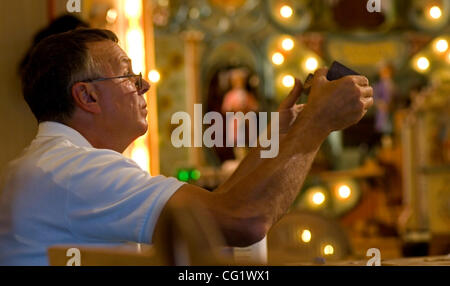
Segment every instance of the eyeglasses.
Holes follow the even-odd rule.
[[[142,81],[142,73],[137,74],[139,75],[133,74],[131,74],[120,76],[111,77],[94,79],[90,79],[82,81],[83,82],[95,82],[108,80],[115,79],[125,78],[129,78],[133,80],[135,85],[138,92],[141,91],[143,86]]]

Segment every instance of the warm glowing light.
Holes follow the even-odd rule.
[[[151,70],[148,74],[148,80],[149,78],[150,82],[155,83],[159,82],[160,78],[160,73],[156,70]]]
[[[111,8],[111,9],[108,10],[106,16],[106,21],[111,24],[115,23],[116,20],[118,15],[116,10]]]
[[[349,186],[347,185],[341,185],[338,189],[338,194],[340,198],[345,199],[349,198],[351,194],[351,190]]]
[[[294,47],[294,41],[290,38],[286,38],[282,40],[282,47],[285,51],[289,51],[293,49]]]
[[[129,56],[132,61],[133,67],[133,73],[138,74],[145,71],[144,65],[145,63],[144,47],[144,43],[143,34],[141,29],[129,29],[126,35],[127,52]]]
[[[429,60],[425,57],[422,57],[418,58],[418,59],[416,63],[419,70],[424,71],[428,69],[430,65],[430,64]]]
[[[317,205],[321,205],[325,200],[325,194],[324,196],[323,192],[318,191],[314,193],[312,197],[312,202]]]
[[[450,51],[447,56],[447,62],[450,63]]]
[[[441,17],[442,13],[441,8],[437,6],[434,6],[429,9],[429,15],[434,19],[439,19]]]
[[[294,86],[295,84],[295,78],[291,75],[285,75],[282,80],[282,82],[283,86],[289,88]]]
[[[334,253],[334,247],[332,245],[328,244],[323,248],[323,251],[324,255],[333,255]]]
[[[281,53],[277,52],[272,55],[272,61],[275,65],[279,65],[283,64],[285,59],[284,60],[284,56]]]
[[[305,62],[305,69],[310,72],[311,72],[315,71],[318,67],[318,63],[317,59],[313,57],[309,57]]]
[[[435,48],[438,52],[443,53],[447,51],[449,46],[447,40],[443,39],[441,39],[437,41],[435,45]]]
[[[293,14],[293,9],[289,6],[287,5],[285,5],[280,8],[280,15],[284,18],[290,18]]]
[[[308,229],[304,229],[301,234],[301,240],[306,243],[309,243],[311,241],[311,237],[312,237],[311,233]]]
[[[124,6],[125,14],[127,21],[127,29],[125,34],[124,45],[126,52],[131,60],[132,61],[133,73],[138,74],[140,73],[145,74],[146,70],[145,50],[145,46],[143,30],[141,23],[142,17],[142,0],[124,0]],[[131,150],[128,154],[142,169],[149,172],[150,166],[150,157],[146,134],[136,140],[132,146],[130,146]],[[113,18],[117,18],[117,11],[115,14],[111,8],[107,13],[107,18],[110,17],[113,21]]]
[[[142,10],[141,4],[141,0],[126,0],[125,5],[125,13],[128,18],[136,18],[140,17],[141,13],[141,8]]]
[[[148,172],[149,170],[149,156],[148,151],[144,144],[136,142],[136,146],[132,149],[131,156],[132,159],[144,170]]]

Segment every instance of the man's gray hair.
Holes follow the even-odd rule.
[[[83,28],[50,36],[44,39],[33,49],[28,62],[22,75],[22,87],[24,98],[35,116],[39,122],[46,121],[50,121],[65,122],[73,113],[75,105],[71,90],[74,83],[89,79],[93,79],[100,76],[101,69],[98,61],[92,57],[87,44],[91,43],[110,40],[117,43],[118,39],[114,33],[108,30]]]

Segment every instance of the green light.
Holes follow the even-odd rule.
[[[191,169],[190,175],[191,179],[196,180],[198,180],[200,178],[201,174],[199,170],[195,169],[193,169],[192,171]]]
[[[179,170],[177,176],[180,181],[185,181],[186,183],[189,179],[189,172],[185,170]]]

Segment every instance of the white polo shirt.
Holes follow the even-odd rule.
[[[77,131],[65,125],[54,122],[44,122],[39,125],[38,135],[24,151],[21,156],[10,163],[3,174],[0,184],[0,265],[48,265],[47,248],[56,244],[114,244],[130,242],[150,243],[156,222],[166,202],[183,183],[173,178],[168,178],[160,175],[152,177],[132,160],[115,151],[95,148]]]

